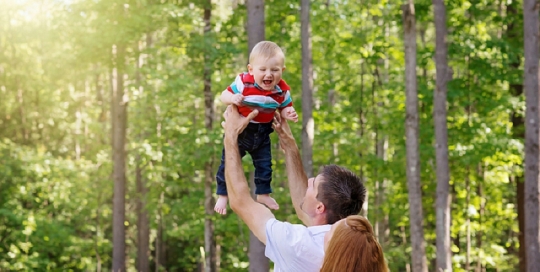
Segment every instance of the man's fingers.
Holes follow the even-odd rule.
[[[280,130],[285,131],[289,129],[287,118],[283,117],[282,117],[279,123],[280,125]]]
[[[231,105],[228,105],[224,113],[223,114],[224,119],[227,119],[229,111],[230,112],[232,112],[237,110],[237,106],[233,104],[229,104]]]
[[[277,118],[278,117],[274,116],[272,124],[272,126],[274,130],[278,130],[280,127],[280,123]]]
[[[227,115],[230,108],[230,105],[228,106],[227,107],[223,113],[223,118],[226,119],[227,119]]]
[[[276,111],[274,115],[274,122],[280,123],[282,119],[281,114],[280,112]]]
[[[246,118],[250,121],[254,119],[258,114],[259,113],[258,110],[253,110]]]

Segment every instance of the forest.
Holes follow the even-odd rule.
[[[372,224],[391,271],[540,271],[538,180],[539,171],[538,6],[534,0],[299,0],[0,0],[0,271],[273,271],[273,264],[264,255],[264,247],[230,208],[225,216],[214,212],[216,183],[215,178],[223,146],[222,114],[226,107],[218,97],[239,73],[246,71],[249,51],[260,40],[275,41],[284,50],[286,69],[282,77],[289,83],[299,122],[291,124],[308,176],[315,176],[322,165],[335,164],[346,167],[361,177],[368,191],[362,213]],[[290,199],[284,158],[276,133],[272,133],[273,195],[281,207],[274,214],[278,220],[299,223]],[[249,155],[243,158],[244,175],[253,180],[252,160]]]

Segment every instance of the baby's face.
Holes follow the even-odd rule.
[[[248,65],[248,70],[250,74],[254,77],[255,81],[262,89],[267,90],[273,90],[282,78],[282,74],[284,70],[284,61],[282,57],[278,56],[275,56],[267,59],[261,58],[256,58],[254,62]]]

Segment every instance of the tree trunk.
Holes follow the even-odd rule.
[[[518,256],[519,260],[519,271],[526,271],[526,262],[525,249],[524,232],[525,232],[523,200],[524,194],[524,182],[523,175],[515,176],[516,191],[517,189],[516,197],[519,232],[518,234],[519,246]],[[514,22],[518,17],[518,4],[516,1],[512,1],[507,7],[507,17],[511,18],[507,26],[507,36],[506,38],[508,43],[515,43],[520,40],[521,33],[516,26]],[[525,139],[524,129],[524,121],[523,114],[517,110],[513,110],[511,118],[512,124],[512,132],[513,138],[520,141]],[[520,99],[523,94],[523,85],[519,82],[510,82],[510,92],[514,98]],[[510,63],[510,67],[514,72],[519,72],[521,57],[515,57]]]
[[[425,245],[423,225],[423,213],[420,172],[419,133],[418,96],[417,87],[416,62],[416,26],[414,5],[412,1],[407,4],[402,6],[403,14],[406,72],[406,139],[407,167],[406,171],[408,191],[408,197],[410,205],[410,227],[412,250],[411,254],[412,258],[412,271],[418,272],[420,271],[427,272],[427,262],[425,250]]]
[[[382,161],[386,160],[385,156],[386,144],[386,138],[379,129],[380,125],[378,109],[384,107],[383,102],[378,101],[376,94],[376,86],[383,86],[380,78],[378,66],[375,66],[375,69],[373,73],[373,79],[371,89],[371,102],[374,128],[373,132],[374,136],[374,147],[377,158]],[[382,247],[385,240],[384,236],[386,235],[388,226],[388,216],[384,214],[382,206],[385,200],[385,192],[386,180],[378,175],[379,171],[375,169],[376,172],[373,177],[375,181],[375,209],[376,219],[374,227],[374,230]]]
[[[523,177],[515,177],[516,183],[517,208],[518,220],[518,224],[519,230],[518,239],[520,247],[519,248],[519,271],[527,271],[526,253],[525,234],[524,236],[525,230],[525,207],[524,209],[525,187]]]
[[[302,157],[303,167],[308,177],[313,177],[313,165],[312,156],[313,152],[312,148],[314,137],[314,121],[312,113],[313,103],[313,78],[311,38],[310,11],[310,0],[301,0],[301,34],[302,56]]]
[[[539,81],[539,10],[539,5],[537,1],[533,0],[523,0],[524,24],[524,54],[525,58],[524,69],[524,89],[526,98],[525,129],[525,219],[525,239],[527,272],[540,271],[540,233],[539,200],[540,196],[539,185],[539,146],[540,142],[539,135]]]
[[[470,263],[471,241],[471,220],[470,215],[468,211],[470,203],[470,170],[468,166],[466,168],[466,174],[465,178],[466,186],[466,207],[467,211],[466,218],[466,252],[465,269],[467,272],[470,271]]]
[[[147,202],[148,189],[145,178],[143,178],[143,171],[146,165],[141,167],[141,159],[140,154],[137,155],[135,177],[137,193],[136,207],[137,217],[137,264],[136,262],[138,272],[144,272],[149,271],[150,251],[150,225],[148,212],[146,204]],[[141,70],[145,62],[146,55],[141,52],[146,48],[151,47],[152,40],[151,39],[151,34],[146,34],[146,46],[143,40],[138,41],[138,57],[136,77],[136,83],[139,89],[140,94],[142,94],[144,90],[142,79]],[[141,134],[138,139],[142,141],[144,137]]]
[[[365,73],[364,68],[364,64],[362,61],[360,69],[362,71],[360,72],[359,101],[359,108],[358,112],[359,126],[357,133],[358,136],[361,140],[364,136],[365,132],[365,121],[364,123],[365,115],[363,110],[364,104],[364,77]],[[363,152],[364,150],[361,146],[359,149],[360,167],[359,176],[361,180],[365,180],[363,167],[364,169],[363,160],[364,156]],[[365,200],[361,211],[361,215],[367,218],[369,209],[369,196],[370,198],[369,192],[366,192]]]
[[[387,179],[380,176],[376,174],[375,189],[375,208],[377,216],[375,231],[379,242],[383,249],[384,249],[390,233],[389,224],[389,218],[388,214],[384,212],[383,205],[387,202],[386,193],[386,189],[388,181]],[[387,143],[386,137],[380,135],[379,131],[376,136],[376,154],[379,160],[386,161],[386,157]]]
[[[113,46],[113,55],[115,62],[115,66],[112,73],[112,108],[111,106],[112,126],[113,172],[114,186],[113,209],[113,262],[112,270],[115,272],[122,272],[126,271],[125,258],[125,189],[126,180],[125,173],[126,169],[125,154],[127,119],[127,101],[124,101],[124,83],[123,79],[124,73],[124,47],[120,45],[118,46]]]
[[[447,83],[451,77],[451,71],[448,66],[447,61],[447,49],[446,38],[447,34],[446,25],[446,8],[443,0],[433,0],[436,34],[436,50],[435,54],[436,68],[436,87],[434,95],[434,118],[436,145],[435,143],[436,153],[437,198],[436,203],[436,257],[437,255],[436,269],[444,271],[452,271],[451,257],[450,232],[451,217],[450,210],[449,179],[448,150],[447,119],[447,111],[446,107],[447,99]]]
[[[249,262],[249,272],[268,272],[270,266],[269,259],[265,255],[265,246],[250,230],[249,254],[248,252]],[[249,179],[251,191],[251,195],[254,199],[256,197],[255,193],[254,172],[255,171],[251,171],[250,174]]]
[[[214,235],[214,225],[212,217],[214,213],[214,199],[212,193],[212,186],[214,181],[213,162],[211,157],[205,164],[205,177],[204,188],[205,196],[205,215],[206,213],[204,239],[205,247],[205,272],[213,272],[217,271],[216,264],[216,247]],[[211,15],[212,7],[211,0],[206,0],[204,3],[204,33],[205,37],[203,78],[204,88],[203,92],[205,101],[205,126],[207,131],[211,131],[213,127],[214,111],[214,96],[211,89],[211,84],[212,66],[210,53],[211,51],[209,47],[212,43],[208,40],[212,30],[211,19]]]
[[[155,240],[155,254],[154,258],[155,264],[155,272],[161,271],[161,267],[165,267],[165,260],[164,251],[165,253],[163,242],[164,241],[163,236],[163,231],[164,233],[163,226],[164,222],[163,221],[163,214],[162,209],[164,202],[164,192],[162,191],[160,195],[157,218],[157,236]]]
[[[400,229],[400,234],[402,241],[401,240],[403,247],[402,246],[404,252],[408,246],[407,245],[407,240],[405,226],[401,226]],[[407,272],[411,272],[411,267],[409,261],[407,260],[405,264],[405,271]]]
[[[216,245],[214,235],[214,228],[213,219],[209,216],[213,214],[214,200],[212,193],[212,185],[214,181],[213,174],[213,164],[211,161],[206,163],[205,167],[205,212],[207,216],[205,220],[205,235],[204,233],[205,241],[205,272],[212,272],[217,271],[216,262]]]
[[[268,272],[270,266],[269,259],[265,255],[265,246],[250,230],[250,237],[248,257],[249,259],[249,272]],[[254,182],[250,184],[254,186]]]
[[[93,67],[95,71],[98,71],[95,76],[95,82],[97,101],[98,105],[101,110],[98,120],[102,129],[102,131],[106,131],[107,125],[106,126],[107,116],[107,110],[106,102],[104,97],[105,89],[103,81],[106,76],[102,78],[99,67],[97,65]],[[99,241],[99,235],[101,232],[101,216],[102,194],[97,194],[97,201],[98,205],[96,211],[96,224],[95,228],[96,228],[94,239],[95,239],[96,265],[96,272],[102,272],[102,258],[100,254],[98,245]],[[107,136],[100,135],[98,142],[98,144],[103,146],[107,145]],[[100,185],[97,183],[94,184],[94,189],[99,190],[101,189]]]
[[[265,40],[265,23],[264,10],[265,12],[264,0],[247,0],[248,18],[247,30],[248,36],[248,52],[251,52],[254,46],[259,42]],[[249,257],[249,272],[265,272],[269,271],[269,262],[264,253],[265,249],[265,245],[256,238],[250,230],[250,237],[248,257]],[[255,191],[254,176],[250,178],[250,188],[252,188],[252,197],[255,199],[254,189]],[[254,175],[253,171],[252,175]]]
[[[265,11],[264,0],[246,0],[247,12],[247,22],[248,44],[248,54],[252,49],[258,42],[265,40]]]
[[[377,110],[378,106],[376,100],[376,73],[378,72],[373,72],[372,77],[373,79],[371,83],[371,106],[373,119],[372,124],[373,122],[373,130],[372,134],[374,135],[374,148],[377,154],[377,150],[379,139],[379,125],[378,114]],[[379,193],[379,187],[378,172],[376,167],[373,176],[374,180],[376,181],[375,184],[374,196],[375,200],[375,208],[373,209],[377,218],[373,227],[376,234],[378,236],[380,216],[379,208],[380,210],[380,204],[377,200]]]
[[[143,170],[140,165],[140,157],[137,161],[136,172],[137,200],[136,204],[136,208],[138,217],[137,226],[138,235],[137,244],[137,271],[142,272],[149,271],[149,234],[150,234],[148,213],[146,205],[146,199],[148,191],[145,180],[142,176],[142,172]]]
[[[476,233],[476,248],[479,253],[482,249],[483,243],[483,235],[484,233],[482,229],[483,220],[485,215],[485,208],[486,202],[485,197],[483,193],[482,183],[478,183],[477,188],[477,195],[480,199],[480,203],[478,221],[478,225],[479,229]],[[482,256],[478,253],[477,260],[477,264],[475,270],[477,272],[482,272]],[[480,180],[485,180],[484,173],[480,163],[477,170],[477,174]]]

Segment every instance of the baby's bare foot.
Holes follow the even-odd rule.
[[[227,209],[228,197],[224,195],[218,195],[218,199],[215,205],[214,210],[218,213],[224,215],[227,213]]]
[[[258,202],[265,205],[269,208],[271,209],[278,210],[279,208],[279,206],[275,200],[267,194],[262,194],[264,195],[257,195],[257,202]]]

